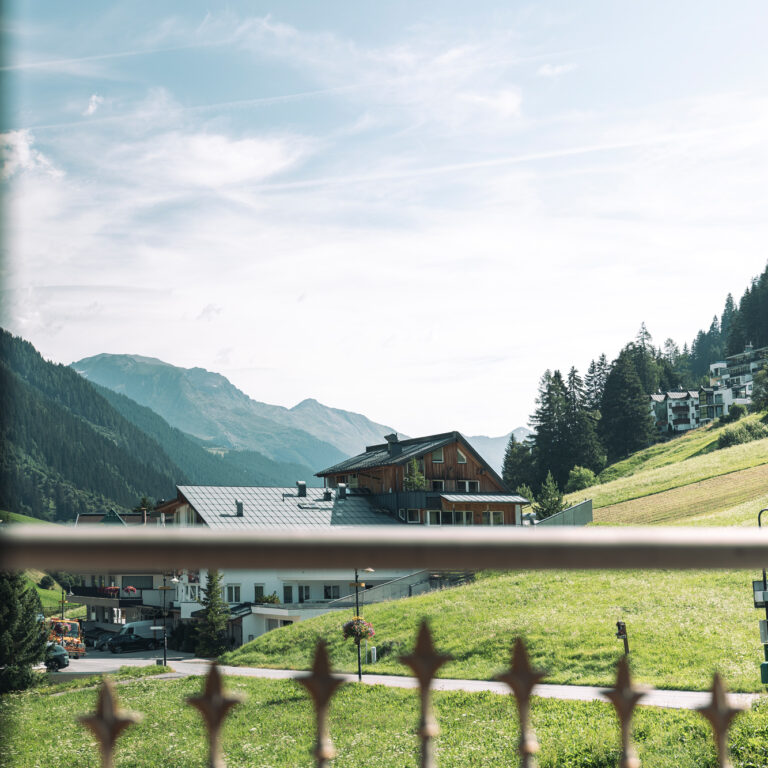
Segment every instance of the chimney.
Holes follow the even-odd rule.
[[[306,481],[297,481],[296,483],[298,491],[298,497],[306,497]]]
[[[142,525],[146,525],[147,523],[147,511],[146,507],[141,509],[142,515]]]
[[[332,499],[332,490],[328,488],[325,488],[323,494],[323,500],[326,501],[331,501]]]
[[[338,497],[341,501],[347,498],[347,485],[343,483],[339,483],[337,487],[338,491]]]
[[[243,509],[243,502],[241,501],[236,501],[236,516],[239,517],[243,517],[244,512]]]
[[[385,438],[388,444],[388,452],[390,456],[396,456],[400,454],[402,449],[401,445],[400,445],[397,433],[393,433],[385,436]]]

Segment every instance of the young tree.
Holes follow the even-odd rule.
[[[540,520],[551,516],[563,510],[565,506],[563,502],[563,496],[551,472],[548,472],[544,482],[533,506],[533,510],[537,515]]]
[[[516,488],[522,484],[531,483],[536,473],[531,446],[526,442],[521,443],[516,440],[515,435],[511,434],[505,453],[502,472],[502,479],[509,488]]]
[[[23,690],[31,685],[33,678],[33,666],[44,659],[46,644],[46,636],[43,624],[39,619],[42,614],[42,607],[36,592],[27,586],[20,572],[0,572],[0,693],[17,690]]]
[[[207,657],[217,657],[227,650],[226,629],[230,613],[229,608],[222,595],[222,574],[217,570],[207,570],[207,583],[203,590],[203,596],[201,602],[203,606],[203,613],[198,628],[195,652],[198,656]]]
[[[413,458],[406,466],[406,470],[404,480],[404,490],[411,491],[426,490],[426,479],[422,472],[420,471],[419,464],[416,458]]]

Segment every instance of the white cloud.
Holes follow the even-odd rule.
[[[51,160],[39,150],[33,148],[34,136],[27,130],[18,130],[0,134],[0,155],[2,159],[2,168],[0,175],[3,179],[8,179],[22,171],[30,171],[42,173],[52,177],[59,177],[63,175],[61,171],[55,167]]]
[[[89,100],[88,105],[82,114],[85,116],[90,116],[96,113],[99,108],[105,101],[104,97],[94,93],[90,96]]]
[[[554,64],[546,63],[537,69],[537,74],[542,77],[555,78],[572,71],[576,69],[576,65],[572,63],[555,65]]]

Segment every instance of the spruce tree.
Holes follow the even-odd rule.
[[[614,363],[607,379],[601,409],[600,432],[610,461],[615,461],[647,446],[653,438],[655,430],[647,393],[645,392],[633,363],[634,354],[633,345],[627,345]]]
[[[535,466],[530,445],[526,442],[521,443],[516,440],[515,435],[511,434],[505,453],[502,472],[502,479],[509,488],[516,488],[523,484],[530,484],[535,476]]]
[[[226,629],[230,613],[229,608],[222,595],[222,573],[217,570],[207,570],[207,584],[203,589],[203,596],[201,600],[203,611],[197,633],[196,654],[203,657],[217,657],[227,650]]]
[[[534,457],[538,473],[538,482],[542,482],[544,471],[551,471],[557,480],[564,482],[570,469],[568,465],[567,420],[566,388],[560,371],[556,370],[552,373],[547,369],[540,382],[539,393],[537,400],[537,408],[531,418],[530,424],[534,429],[533,443],[534,447]]]
[[[42,607],[37,593],[25,583],[23,576],[18,572],[0,572],[0,693],[17,690],[22,690],[30,686],[34,678],[32,667],[44,659],[46,644],[46,636],[43,624],[39,619],[42,614]]]
[[[544,482],[533,506],[533,510],[537,515],[540,520],[551,516],[563,510],[565,506],[563,502],[563,496],[551,472],[548,472]]]

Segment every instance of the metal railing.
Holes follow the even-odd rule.
[[[61,570],[116,568],[198,567],[209,568],[249,568],[257,561],[260,568],[319,568],[361,564],[377,568],[499,570],[542,569],[726,569],[762,568],[768,560],[768,529],[622,528],[398,528],[280,531],[221,531],[206,529],[57,529],[22,525],[0,528],[0,570],[36,567]],[[449,658],[435,650],[427,625],[423,623],[413,652],[400,660],[412,669],[420,686],[421,714],[418,729],[421,768],[436,766],[432,743],[438,731],[431,707],[430,686],[433,676]],[[522,768],[531,768],[538,745],[528,723],[532,693],[544,674],[530,667],[524,643],[517,639],[510,670],[498,678],[509,686],[517,701],[520,724],[518,751]],[[315,705],[317,737],[314,753],[316,765],[324,768],[335,755],[328,724],[328,702],[343,679],[332,674],[322,640],[317,646],[312,672],[301,679]],[[188,701],[202,712],[209,733],[209,767],[224,768],[218,732],[238,698],[224,694],[220,675],[214,663],[211,667],[203,694]],[[630,743],[632,713],[644,692],[632,684],[625,656],[618,665],[615,687],[605,693],[616,709],[620,724],[620,768],[637,768],[639,761]],[[102,765],[111,767],[117,735],[134,720],[132,715],[118,711],[112,686],[104,683],[96,712],[80,720],[94,732],[102,750]],[[727,731],[738,709],[729,704],[722,681],[715,674],[710,704],[699,710],[712,724],[719,768],[730,766],[727,750]]]

